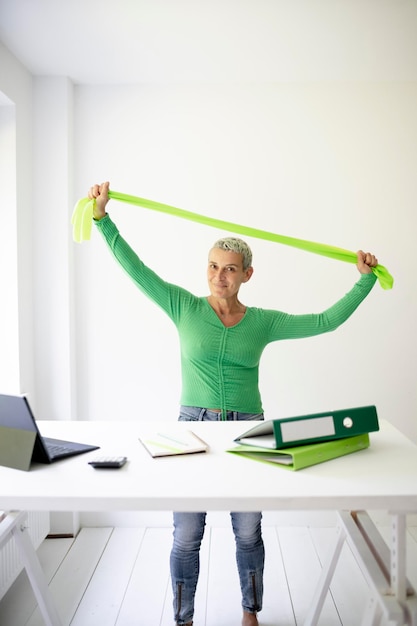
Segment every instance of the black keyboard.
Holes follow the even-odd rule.
[[[72,453],[73,449],[72,448],[61,445],[53,444],[48,444],[47,446],[48,452],[52,458],[53,457],[54,457],[66,454]]]

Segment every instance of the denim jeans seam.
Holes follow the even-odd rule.
[[[238,569],[242,590],[242,607],[253,614],[261,610],[263,593],[264,546],[262,541],[261,526],[262,513],[255,513],[261,516],[257,523],[245,516],[250,514],[236,512],[230,514],[234,516],[238,513],[233,525],[233,530],[237,544]],[[174,592],[175,609],[177,609],[177,583],[184,580],[183,573],[187,570],[186,580],[181,591],[181,604],[180,613],[177,619],[179,624],[185,624],[193,618],[195,594],[199,575],[199,552],[205,527],[205,513],[197,513],[204,515],[204,519],[191,521],[193,518],[178,520],[181,530],[177,538],[180,544],[185,544],[181,549],[176,542],[175,531],[171,565],[171,573]],[[185,406],[180,409],[180,421],[203,421],[210,411],[201,407],[191,407]],[[228,414],[229,420],[239,420],[239,414],[243,416],[242,421],[250,421],[251,416],[259,420],[264,420],[263,414],[254,414],[232,411]],[[188,536],[185,532],[192,534],[191,543],[199,542],[199,546],[195,560],[186,558]],[[207,421],[220,421],[222,415],[214,412]],[[253,542],[245,554],[245,539],[247,544],[252,536]],[[200,538],[198,527],[203,523],[203,533]],[[185,588],[190,585],[189,590]]]

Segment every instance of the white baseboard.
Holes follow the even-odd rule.
[[[80,523],[81,527],[102,527],[106,526],[125,527],[147,526],[148,527],[166,527],[172,525],[172,512],[155,512],[127,512],[105,513],[94,513],[88,512],[80,513]],[[263,512],[263,525],[300,526],[308,525],[321,527],[326,526],[334,526],[336,518],[334,511],[324,512],[303,512],[284,511],[282,512]],[[228,525],[230,521],[229,513],[223,512],[209,512],[207,518],[207,525],[220,526]]]
[[[97,513],[85,512],[79,514],[79,522],[81,527],[103,527],[107,526],[120,527],[166,527],[172,525],[172,512],[150,511],[152,512],[131,512]],[[336,511],[289,511],[271,512],[263,512],[263,525],[286,526],[334,527],[336,523]],[[206,524],[214,526],[229,525],[229,514],[225,512],[209,512]],[[390,525],[389,516],[381,511],[375,511],[370,514],[377,525]],[[410,526],[417,526],[417,515],[409,515],[406,522]]]

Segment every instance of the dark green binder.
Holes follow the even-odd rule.
[[[334,440],[350,437],[379,430],[376,406],[368,406],[297,416],[259,422],[234,440],[240,444],[275,450],[304,444]]]

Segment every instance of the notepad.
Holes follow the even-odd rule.
[[[180,455],[207,452],[209,448],[208,444],[199,437],[193,432],[189,430],[173,430],[171,431],[156,431],[139,437],[139,440],[153,458],[159,457]]]

